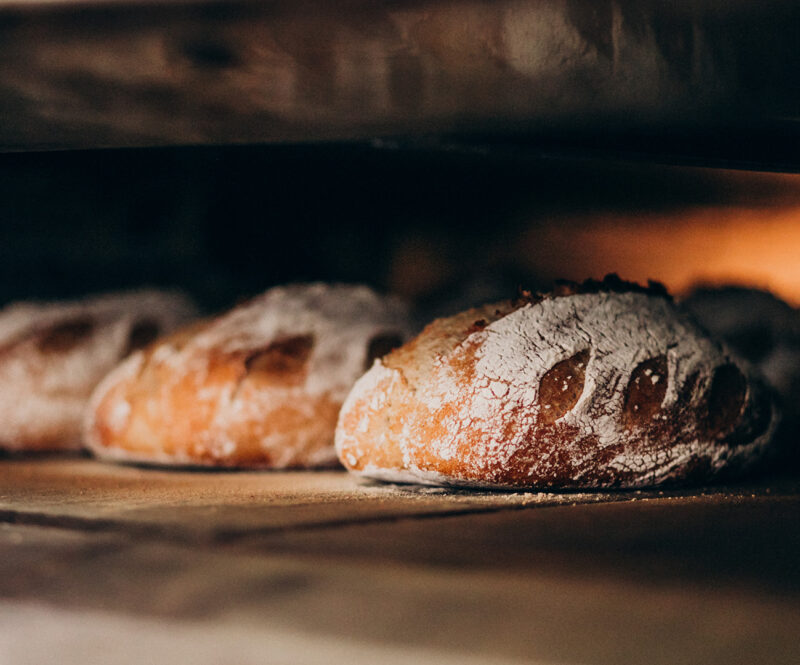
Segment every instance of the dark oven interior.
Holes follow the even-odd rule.
[[[212,311],[284,281],[360,281],[401,295],[436,313],[512,293],[519,287],[545,289],[554,278],[579,279],[614,272],[634,280],[658,279],[679,295],[699,284],[735,284],[767,289],[794,305],[800,303],[800,176],[790,173],[686,165],[620,155],[511,150],[501,145],[478,150],[457,146],[389,144],[360,142],[281,146],[184,147],[7,154],[0,156],[0,194],[3,216],[0,264],[0,301],[71,297],[91,292],[151,285],[186,289]]]

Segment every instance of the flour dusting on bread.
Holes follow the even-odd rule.
[[[80,447],[81,422],[89,395],[101,379],[124,357],[159,334],[170,331],[193,316],[196,310],[187,298],[177,293],[140,291],[131,293],[110,294],[69,302],[16,303],[0,309],[0,446],[13,450],[68,450]]]
[[[463,324],[455,318],[436,322],[417,338],[376,365],[355,387],[341,413],[336,442],[343,464],[370,478],[395,472],[429,482],[434,476],[453,484],[485,483],[500,486],[595,487],[652,485],[695,478],[709,479],[724,471],[744,468],[761,455],[775,426],[776,416],[770,397],[756,379],[745,379],[751,370],[708,337],[688,316],[679,312],[668,297],[654,289],[626,289],[615,283],[616,288],[573,289],[556,296],[531,298],[527,303],[496,307],[499,317],[482,323],[461,336],[451,334]],[[419,360],[413,349],[437,345],[425,337],[458,340],[428,359],[424,371],[406,362]],[[379,462],[391,460],[393,469]]]
[[[86,442],[100,456],[160,463],[281,468],[335,465],[333,434],[339,407],[374,352],[393,340],[399,343],[408,336],[408,314],[402,302],[381,296],[364,286],[311,284],[277,287],[219,317],[165,339],[122,366],[105,380],[93,397],[86,424]]]

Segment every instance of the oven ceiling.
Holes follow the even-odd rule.
[[[702,163],[731,160],[769,168],[797,170],[800,109],[800,5],[793,1],[704,0],[661,2],[642,0],[374,0],[148,1],[0,0],[0,151],[170,145],[392,139],[413,143],[433,136],[453,144],[672,155]]]

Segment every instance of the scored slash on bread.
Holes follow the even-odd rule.
[[[357,382],[341,410],[335,441],[340,460],[348,469],[365,477],[394,481],[472,486],[572,488],[653,486],[671,482],[702,482],[743,472],[763,456],[778,418],[770,391],[753,376],[748,366],[712,340],[688,316],[677,309],[662,286],[652,283],[645,288],[610,276],[602,281],[590,280],[582,284],[562,283],[549,295],[523,294],[516,300],[476,308],[430,324],[418,337],[382,358]]]

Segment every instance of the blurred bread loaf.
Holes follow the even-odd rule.
[[[184,295],[154,291],[141,291],[99,296],[76,301],[44,303],[28,302],[12,304],[0,310],[0,447],[10,450],[67,450],[80,448],[83,414],[91,392],[105,375],[128,354],[190,319],[196,313],[193,305]]]
[[[404,306],[394,299],[383,297],[364,286],[311,284],[277,287],[219,317],[191,326],[133,355],[106,378],[93,395],[85,426],[85,442],[96,455],[111,459],[160,464],[278,468],[316,467],[337,464],[332,438],[339,409],[351,386],[377,356],[400,344],[408,333],[408,316]]]

